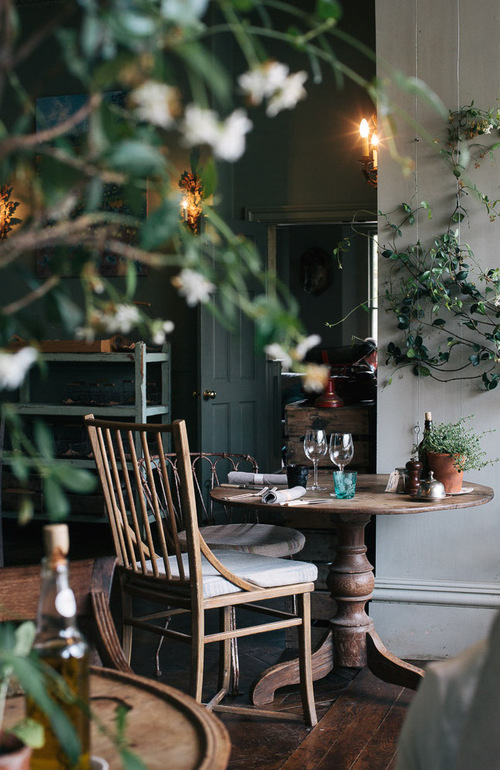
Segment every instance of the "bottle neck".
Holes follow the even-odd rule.
[[[37,637],[57,634],[63,636],[76,629],[76,603],[74,595],[69,585],[68,564],[66,560],[60,559],[55,562],[45,557],[42,561],[42,584],[37,614]]]

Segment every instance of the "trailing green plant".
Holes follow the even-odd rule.
[[[454,466],[458,471],[478,470],[497,461],[487,459],[486,452],[481,449],[481,437],[494,431],[488,430],[475,434],[472,427],[466,428],[464,423],[475,415],[466,416],[453,423],[441,423],[434,426],[424,434],[420,447],[424,451],[450,455],[454,457]]]
[[[429,238],[408,243],[408,228],[418,225],[422,216],[432,220],[432,209],[429,201],[422,201],[417,205],[405,202],[390,214],[382,214],[391,237],[380,253],[392,263],[383,293],[384,309],[395,316],[397,328],[403,335],[387,344],[387,362],[398,368],[410,367],[414,375],[445,381],[456,379],[479,379],[486,390],[497,388],[500,377],[500,270],[496,268],[483,268],[476,259],[471,244],[462,241],[460,225],[468,217],[463,198],[472,192],[486,207],[490,220],[496,219],[499,200],[491,201],[487,195],[480,192],[463,173],[475,151],[478,158],[500,147],[500,143],[465,145],[473,138],[498,132],[500,127],[500,110],[482,111],[472,105],[450,112],[447,149],[442,149],[441,153],[451,165],[456,187],[454,203],[446,229]],[[405,246],[399,245],[404,237]]]
[[[469,164],[473,163],[474,168],[478,168],[482,160],[488,155],[493,159],[493,154],[500,146],[500,141],[485,143],[481,138],[497,134],[500,129],[500,108],[486,110],[476,107],[473,100],[470,105],[463,106],[456,110],[450,110],[448,120],[447,132],[448,138],[447,147],[441,148],[440,153],[450,165],[454,176],[459,180],[459,188],[463,191],[468,190],[476,196],[485,205],[491,220],[495,219],[498,214],[497,208],[500,199],[491,200],[487,194],[479,190],[466,173]]]

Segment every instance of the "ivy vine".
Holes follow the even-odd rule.
[[[465,195],[473,193],[485,206],[491,221],[499,215],[500,199],[492,200],[478,189],[466,174],[472,162],[476,168],[484,157],[500,147],[500,140],[485,144],[478,137],[500,134],[500,110],[480,110],[472,104],[449,113],[448,143],[440,152],[451,168],[454,177],[458,180],[454,208],[451,212],[447,228],[425,243],[418,240],[399,249],[398,244],[409,227],[415,226],[422,215],[432,220],[432,208],[426,200],[415,206],[404,202],[393,214],[382,214],[392,235],[381,254],[392,263],[384,294],[385,309],[396,316],[398,330],[404,334],[387,345],[387,362],[399,368],[410,367],[414,375],[445,381],[456,379],[479,379],[487,391],[496,388],[500,380],[500,268],[483,269],[476,259],[470,245],[461,241],[460,223],[468,217],[463,201]]]

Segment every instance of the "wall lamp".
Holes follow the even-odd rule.
[[[377,187],[378,164],[378,142],[376,117],[374,114],[369,120],[363,119],[360,124],[359,131],[362,142],[363,150],[363,154],[360,160],[362,167],[362,172],[369,184],[374,187]]]
[[[198,234],[200,230],[200,225],[202,213],[203,187],[200,177],[195,172],[184,171],[179,182],[179,187],[183,193],[181,204],[181,217],[187,228],[191,230],[194,234]]]

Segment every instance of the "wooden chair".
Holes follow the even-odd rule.
[[[110,556],[93,559],[70,561],[69,570],[70,585],[75,595],[77,606],[77,617],[79,626],[90,645],[91,651],[90,663],[131,673],[132,671],[123,653],[109,607],[109,599],[116,561],[116,557]],[[41,576],[39,564],[24,566],[4,567],[0,569],[0,621],[11,621],[16,623],[26,620],[35,620],[41,587]]]
[[[249,520],[247,513],[243,522],[231,522],[232,509],[225,507],[221,515],[226,519],[221,523],[216,523],[217,513],[214,509],[214,501],[210,498],[209,491],[227,480],[230,471],[258,472],[257,462],[251,455],[238,453],[209,453],[191,452],[190,456],[201,535],[211,549],[227,549],[275,557],[292,557],[305,546],[305,537],[303,533],[293,528],[258,522],[258,515]],[[158,456],[152,456],[150,465],[156,485],[151,490],[143,458],[139,460],[143,488],[151,503],[151,495],[157,495],[159,506],[166,505],[165,493],[161,481],[161,465]],[[173,477],[172,490],[174,497],[174,506],[178,515],[178,520],[182,523],[180,483],[177,467],[177,454],[168,452],[164,457]],[[239,686],[239,663],[237,640],[233,639],[231,643],[232,661],[232,693],[237,695]],[[165,637],[161,637],[156,652],[156,676],[162,676],[158,657]],[[182,549],[186,551],[186,533],[180,529],[179,539]]]
[[[231,676],[230,639],[297,626],[299,639],[300,686],[305,722],[312,726],[317,722],[312,684],[310,626],[310,596],[317,574],[316,566],[304,562],[263,556],[226,549],[210,549],[199,530],[192,470],[185,421],[179,420],[170,425],[123,423],[93,419],[88,416],[86,422],[103,491],[119,564],[123,603],[123,640],[125,656],[130,660],[133,627],[191,643],[190,694],[200,703],[202,698],[205,643],[220,642],[222,650],[218,693],[206,704],[211,709],[247,712],[246,708],[221,705],[221,701],[229,689]],[[158,456],[166,507],[158,505],[158,495],[148,496],[142,492],[141,467],[136,450],[138,437],[150,488],[155,488],[152,456]],[[182,504],[181,514],[174,509],[172,482],[165,459],[166,438],[173,436]],[[236,629],[231,622],[231,609],[243,606],[273,618],[268,622]],[[184,612],[190,612],[190,633],[176,631],[169,625],[160,628],[154,621]],[[282,597],[297,597],[298,612],[286,612],[259,603]],[[135,597],[161,606],[159,611],[140,617],[134,616],[133,601]],[[220,631],[207,634],[204,615],[210,609],[219,610]],[[178,536],[181,525],[186,532],[186,552],[182,551]],[[276,716],[276,712],[258,712]]]
[[[258,472],[258,464],[251,455],[235,453],[221,453],[191,452],[190,456],[200,530],[206,543],[212,548],[224,548],[277,557],[290,557],[301,551],[305,544],[305,537],[303,533],[293,528],[259,522],[257,517],[240,522],[233,522],[228,508],[222,512],[223,521],[218,523],[213,501],[209,495],[209,490],[227,481],[228,473],[234,471]],[[179,510],[181,506],[176,454],[168,453],[164,457],[172,469],[174,480],[173,486],[175,507]],[[161,469],[157,458],[152,460],[155,474]],[[148,481],[146,473],[142,473],[144,487],[147,492]]]

